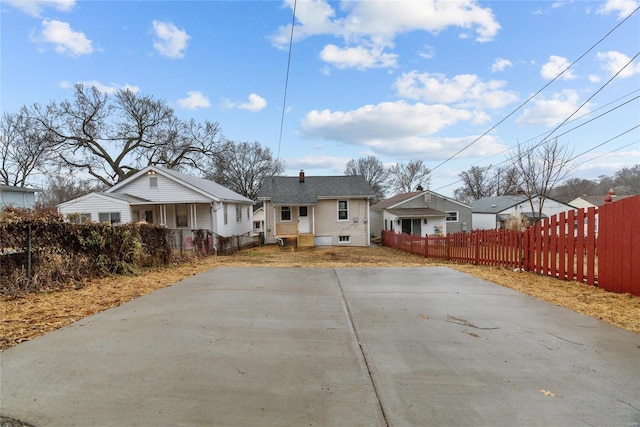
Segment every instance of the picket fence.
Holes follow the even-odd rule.
[[[524,231],[499,229],[491,230],[478,230],[468,233],[457,233],[444,236],[431,236],[423,237],[386,231],[382,233],[383,245],[427,257],[480,265],[501,266],[507,268],[515,268],[568,281],[576,281],[600,287],[610,291],[640,296],[640,195],[609,203],[599,208],[580,209],[564,212],[541,221]]]

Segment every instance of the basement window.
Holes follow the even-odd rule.
[[[338,239],[339,243],[343,244],[346,243],[351,243],[350,236],[348,235],[340,235]]]

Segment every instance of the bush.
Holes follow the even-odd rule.
[[[54,288],[71,284],[75,286],[84,279],[115,274],[138,274],[142,268],[168,264],[171,260],[171,251],[165,228],[148,224],[125,224],[118,226],[92,223],[88,224],[72,224],[64,221],[60,215],[48,211],[28,212],[15,209],[7,209],[0,214],[0,293],[15,295],[20,292],[28,292]],[[29,253],[29,241],[31,248],[31,272],[27,269]]]

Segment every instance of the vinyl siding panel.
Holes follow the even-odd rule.
[[[368,227],[364,220],[367,214],[368,201],[360,199],[339,199],[342,200],[348,200],[348,213],[349,219],[345,221],[338,221],[338,199],[332,199],[328,200],[321,200],[314,209],[315,227],[315,236],[331,236],[331,245],[368,246]],[[347,243],[340,243],[339,236],[349,236],[351,242]],[[354,218],[357,218],[357,222],[354,222]]]
[[[131,211],[128,202],[92,193],[85,196],[60,205],[59,212],[66,217],[68,215],[73,214],[90,213],[92,222],[99,222],[99,213],[103,213],[120,212],[121,223],[127,223],[131,222]]]
[[[143,175],[117,189],[116,193],[132,195],[144,199],[161,203],[192,203],[197,202],[208,203],[212,200],[203,195],[161,175],[157,174],[152,176],[148,175]],[[157,178],[157,188],[150,188],[150,177]]]
[[[18,191],[4,190],[0,190],[0,208],[7,206],[26,209],[33,209],[35,205],[35,192]]]

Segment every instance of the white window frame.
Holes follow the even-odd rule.
[[[446,222],[459,222],[459,212],[457,211],[447,211],[449,212],[445,212],[446,216]],[[449,218],[453,216],[453,214],[455,215],[455,219],[451,219]]]
[[[149,188],[156,189],[158,188],[158,177],[156,176],[152,176],[150,177],[149,178]]]
[[[236,222],[238,223],[242,221],[242,206],[238,204],[235,205],[236,211]]]
[[[225,203],[223,206],[223,217],[224,225],[227,225],[228,223],[228,204]]]
[[[349,221],[349,201],[347,200],[337,200],[337,221]],[[342,212],[346,212],[346,217],[344,218],[340,218],[340,213]],[[346,207],[345,208],[341,208],[341,203],[344,203]]]
[[[121,223],[121,212],[99,212],[98,215],[99,222],[102,223],[108,222],[112,225],[117,225]],[[104,218],[105,214],[108,218],[108,220]]]
[[[338,238],[338,243],[341,244],[347,244],[351,243],[350,235],[339,235]]]
[[[292,222],[292,213],[291,206],[281,206],[280,209],[280,222]],[[284,212],[288,212],[289,215],[289,219],[285,219],[283,218],[283,214]],[[285,209],[286,207],[286,211]]]

